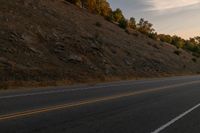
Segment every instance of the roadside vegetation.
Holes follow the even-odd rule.
[[[175,46],[179,49],[183,49],[189,52],[192,52],[193,56],[200,57],[200,36],[195,37],[187,40],[180,37],[176,35],[171,36],[171,35],[162,34],[158,34],[154,28],[153,29],[153,24],[152,24],[143,18],[140,19],[137,23],[134,17],[129,18],[131,19],[126,19],[123,14],[122,10],[119,8],[115,9],[117,10],[112,10],[107,0],[65,0],[72,3],[82,8],[88,9],[90,12],[98,14],[104,17],[109,21],[114,23],[118,25],[122,28],[125,29],[133,29],[138,31],[142,33],[155,40],[165,42]],[[174,53],[178,54],[177,52]],[[99,26],[99,24],[96,25]]]

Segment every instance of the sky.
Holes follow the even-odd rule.
[[[113,10],[117,8],[123,9],[122,10],[126,18],[134,17],[135,18],[136,18],[138,22],[140,18],[143,18],[151,22],[158,33],[161,33],[180,36],[186,39],[196,36],[200,36],[200,0],[108,0]]]

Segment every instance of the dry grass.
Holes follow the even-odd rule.
[[[146,79],[159,78],[175,76],[193,75],[196,75],[193,73],[181,73],[177,74],[173,73],[162,73],[155,77],[154,75],[148,77],[146,76],[140,77],[136,77],[130,76],[126,77],[120,76],[112,77],[104,76],[106,77],[99,79],[100,78],[93,79],[95,78],[88,80],[88,79],[84,81],[76,82],[67,80],[51,81],[44,81],[40,82],[34,81],[11,81],[1,82],[0,85],[0,90],[17,89],[25,89],[42,87],[46,87],[63,86],[68,86],[76,84],[83,84],[91,86],[94,86],[99,83],[114,82],[128,80],[139,80]],[[195,73],[198,74],[200,73]]]

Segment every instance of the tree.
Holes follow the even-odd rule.
[[[123,19],[125,19],[121,10],[122,9],[117,8],[114,12],[113,10],[112,16],[113,14],[113,18],[115,22],[119,22]]]
[[[158,36],[159,40],[163,42],[165,42],[171,44],[172,42],[172,37],[169,35],[161,34],[159,35]]]
[[[91,12],[99,14],[105,17],[111,16],[110,15],[112,11],[112,9],[110,7],[109,2],[108,4],[107,0],[65,0],[79,6],[83,8],[85,8],[89,10]]]
[[[122,27],[120,28],[126,29],[128,25],[128,21],[124,18],[123,20],[122,18],[119,22],[119,27]]]
[[[96,9],[97,13],[105,17],[107,17],[111,14],[112,10],[110,7],[110,4],[105,0],[96,0]]]
[[[128,22],[128,27],[134,29],[136,29],[136,22],[135,18],[131,17]]]
[[[151,32],[153,33],[149,33],[148,36],[154,40],[157,40],[158,42],[159,38],[157,32]]]
[[[147,21],[145,21],[142,17],[137,25],[138,31],[139,31],[144,34],[149,34],[154,32],[155,30],[151,27],[153,27],[153,24],[152,24]]]
[[[195,40],[198,45],[200,45],[200,36],[196,36],[198,37],[194,37]]]
[[[95,4],[97,4],[96,1],[97,0],[87,0],[87,9],[92,12],[96,12],[96,9],[97,5]]]
[[[172,44],[176,46],[178,48],[183,48],[185,43],[185,40],[180,37],[179,37],[175,35],[175,36],[172,37]]]

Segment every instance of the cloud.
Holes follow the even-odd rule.
[[[148,4],[151,5],[151,9],[150,7],[149,10],[156,11],[163,11],[171,9],[175,9],[179,8],[192,6],[200,3],[200,0],[148,0]]]

